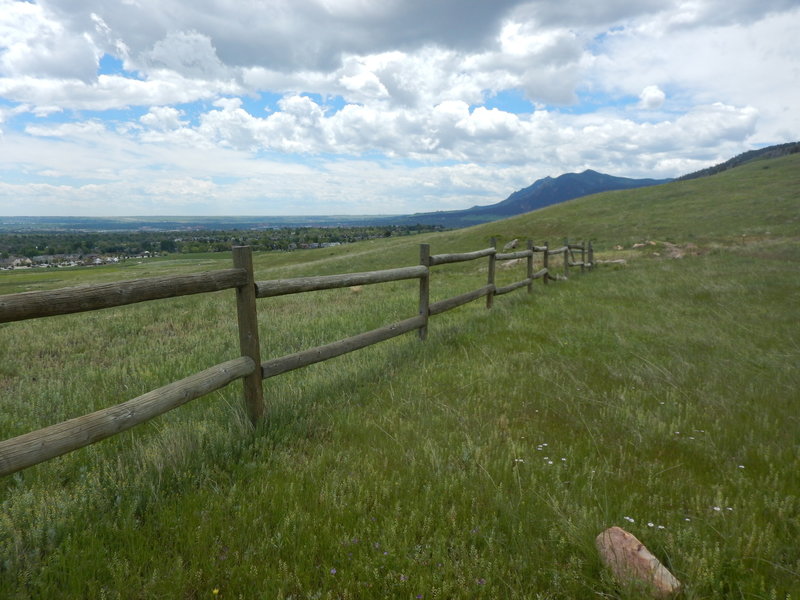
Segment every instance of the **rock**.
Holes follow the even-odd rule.
[[[503,251],[507,251],[516,248],[518,243],[518,239],[514,239],[504,245],[503,250]]]
[[[635,536],[618,527],[614,526],[600,533],[596,539],[596,546],[605,565],[609,567],[616,578],[621,584],[634,585],[638,582],[648,588],[654,598],[668,598],[680,591],[681,584]]]
[[[500,269],[510,269],[522,263],[522,259],[511,259],[513,260],[502,261],[498,264]]]

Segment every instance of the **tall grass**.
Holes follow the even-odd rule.
[[[735,226],[701,245],[701,255],[672,260],[641,250],[626,268],[612,267],[498,298],[490,312],[478,302],[432,319],[425,344],[410,335],[264,382],[270,418],[253,430],[247,422],[236,384],[126,433],[0,480],[0,598],[537,598],[638,597],[616,585],[601,566],[592,542],[601,529],[618,524],[635,534],[685,583],[686,598],[790,598],[800,594],[800,480],[800,425],[797,418],[800,303],[800,247],[792,234],[770,234],[767,246],[742,243]],[[232,291],[0,326],[0,435],[8,437],[118,402],[238,354]],[[259,300],[262,347],[265,359],[337,339],[416,313],[415,281]],[[508,222],[414,239],[376,241],[314,253],[256,255],[257,278],[351,271],[415,264],[418,241],[431,241],[434,253],[486,247],[490,234],[516,238],[535,223],[535,214]],[[464,263],[433,272],[433,293],[446,297],[484,284],[486,263]],[[625,228],[598,219],[595,225],[609,248]],[[112,271],[85,271],[85,278],[131,278],[129,267]],[[153,262],[146,268],[157,275],[182,266]]]

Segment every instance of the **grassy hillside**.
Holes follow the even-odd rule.
[[[259,278],[365,270],[415,264],[422,240],[436,253],[485,247],[489,237],[550,239],[593,237],[603,258],[626,257],[628,267],[599,267],[595,272],[497,299],[491,312],[475,303],[432,320],[427,343],[409,336],[264,382],[271,418],[253,431],[242,413],[240,387],[236,384],[119,436],[0,480],[0,598],[640,598],[640,593],[618,588],[599,564],[593,538],[606,527],[619,524],[638,536],[686,585],[685,598],[788,598],[800,595],[800,507],[798,402],[800,351],[800,158],[796,155],[731,170],[713,177],[581,199],[502,222],[420,237],[379,240],[326,250],[255,256]],[[226,292],[0,326],[0,436],[5,438],[119,402],[238,354],[233,293]],[[263,357],[279,356],[415,314],[416,282],[260,300]],[[230,266],[228,256],[210,256],[77,271],[2,273],[0,293]],[[483,284],[486,264],[464,263],[433,273],[434,301]],[[631,244],[648,240],[668,242],[687,251],[684,259],[671,259],[664,243],[633,250]],[[522,275],[499,271],[501,285]]]

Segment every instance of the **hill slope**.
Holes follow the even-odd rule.
[[[475,234],[495,232],[500,236],[523,237],[531,235],[536,238],[557,241],[565,235],[575,239],[594,239],[599,247],[609,247],[648,239],[687,242],[709,242],[745,238],[776,237],[797,238],[800,228],[800,153],[779,158],[753,162],[713,176],[628,191],[615,191],[579,198],[510,219],[473,228]]]
[[[680,180],[686,180],[699,178],[709,176],[733,168],[746,164],[751,161],[763,159],[776,158],[800,152],[800,142],[793,142],[784,144],[771,146],[743,153],[736,156],[720,164],[688,174],[678,178]]]
[[[241,385],[231,385],[133,430],[0,480],[0,598],[553,598],[643,598],[643,591],[620,589],[601,566],[593,541],[600,531],[617,524],[635,534],[686,586],[683,598],[796,598],[800,593],[797,547],[800,507],[797,401],[800,327],[798,216],[800,212],[800,155],[740,167],[713,177],[574,200],[521,216],[462,230],[365,242],[323,251],[256,254],[257,279],[416,265],[419,242],[430,242],[434,253],[484,248],[489,237],[595,237],[608,245],[656,232],[676,241],[701,240],[711,252],[681,261],[649,255],[625,268],[608,268],[497,298],[491,311],[478,301],[432,319],[425,343],[410,335],[264,382],[270,418],[253,429],[242,412]],[[0,364],[0,439],[123,401],[239,354],[234,294],[229,290],[74,315],[0,325],[0,348],[9,348]],[[264,359],[325,343],[416,314],[418,285],[404,282],[258,300]],[[221,254],[86,270],[6,273],[1,278],[37,289],[75,284],[230,267],[230,255]],[[485,284],[487,262],[436,266],[430,284],[438,300]],[[497,270],[498,280],[520,278],[522,268]],[[757,232],[758,244],[740,243],[741,231]]]

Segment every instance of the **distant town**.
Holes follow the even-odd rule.
[[[26,229],[22,231],[0,231],[0,270],[92,267],[113,264],[131,260],[144,260],[176,254],[191,254],[230,251],[232,246],[247,245],[258,251],[290,251],[328,248],[363,240],[410,235],[443,229],[439,226],[419,225],[394,225],[390,226],[290,227],[268,229],[197,231],[91,231]]]

